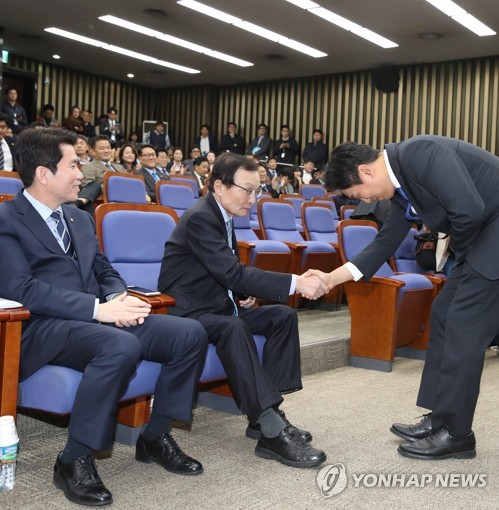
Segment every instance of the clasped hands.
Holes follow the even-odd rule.
[[[124,292],[108,302],[99,304],[96,319],[101,322],[106,323],[113,323],[118,327],[128,327],[135,326],[139,324],[143,324],[145,318],[150,314],[151,308],[150,304],[136,297],[131,296]]]
[[[312,269],[297,277],[296,288],[296,292],[300,294],[307,299],[315,300],[327,293],[335,286],[330,281],[329,274],[323,272],[319,270]]]

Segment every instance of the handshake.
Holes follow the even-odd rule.
[[[296,278],[296,292],[300,294],[305,298],[315,300],[329,292],[334,286],[329,273],[325,273],[318,270],[309,270]]]

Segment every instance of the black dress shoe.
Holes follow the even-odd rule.
[[[415,425],[396,423],[391,426],[390,431],[403,439],[407,441],[416,441],[420,439],[424,438],[430,435],[432,431],[431,419],[432,413],[428,413],[423,416],[421,421]]]
[[[300,429],[291,424],[287,418],[283,410],[277,409],[276,411],[283,420],[288,428],[289,428],[290,434],[301,439],[306,442],[311,442],[313,438],[311,433]],[[253,424],[249,423],[246,432],[246,436],[253,439],[259,439],[261,436],[261,429],[259,423]]]
[[[455,437],[444,427],[432,432],[429,436],[413,442],[401,443],[398,449],[399,453],[406,457],[423,460],[436,460],[452,458],[473,458],[477,455],[475,448],[476,444],[475,437],[473,432],[461,439]]]
[[[326,460],[326,454],[322,451],[314,448],[304,441],[291,434],[287,426],[276,438],[268,438],[261,436],[255,448],[255,454],[260,457],[267,459],[274,459],[286,465],[294,467],[304,468],[317,466]]]
[[[61,454],[59,454],[54,467],[54,484],[63,491],[67,499],[75,503],[90,506],[100,506],[110,504],[114,501],[110,492],[104,485],[97,472],[94,459],[89,455],[81,457],[70,463],[64,463],[60,461]]]
[[[202,464],[184,453],[170,434],[166,433],[158,438],[149,441],[144,439],[142,433],[139,437],[136,444],[136,460],[146,463],[156,462],[170,472],[185,475],[197,475],[203,472]]]

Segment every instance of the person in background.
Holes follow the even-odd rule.
[[[7,135],[8,125],[8,118],[6,114],[0,113],[0,170],[13,171],[14,169],[15,142],[13,137]]]
[[[312,175],[312,179],[310,180],[310,184],[315,184],[319,185],[324,186],[325,182],[325,171],[326,170],[317,168],[313,170]]]
[[[302,182],[305,184],[310,184],[310,183],[313,178],[314,165],[313,161],[309,160],[305,161],[304,160],[303,167]]]
[[[243,155],[245,151],[245,142],[243,138],[238,134],[237,129],[237,124],[233,121],[228,123],[227,129],[227,133],[222,136],[220,148],[221,152],[231,152],[236,154]]]
[[[303,161],[312,161],[315,167],[319,169],[325,169],[325,167],[328,155],[328,150],[326,145],[323,141],[323,132],[319,129],[314,129],[313,134],[313,138],[312,142],[307,143],[303,151],[302,156]]]
[[[206,156],[209,164],[210,170],[210,172],[213,168],[214,162],[215,164],[216,155],[214,152],[210,151]]]
[[[54,116],[55,111],[55,107],[51,104],[45,104],[42,109],[42,115],[35,120],[41,122],[47,127],[60,127],[60,123]]]
[[[192,172],[187,171],[185,175],[189,175],[195,177],[197,182],[199,196],[200,194],[201,196],[202,188],[207,184],[206,180],[206,176],[210,173],[210,169],[209,164],[207,157],[203,156],[198,156],[200,157],[195,158],[193,164],[193,168]]]
[[[272,181],[277,175],[277,161],[275,157],[272,156],[268,159],[267,164],[267,172],[270,180]]]
[[[83,134],[89,139],[93,138],[96,134],[96,130],[93,121],[93,115],[92,111],[83,109],[81,115],[83,122],[83,130],[82,134]]]
[[[168,133],[165,132],[165,126],[163,122],[158,120],[154,125],[154,129],[147,133],[146,133],[143,143],[152,145],[156,150],[160,149],[164,149],[170,145],[170,139]]]
[[[167,170],[167,167],[170,161],[167,154],[167,150],[165,149],[160,149],[156,151],[157,155],[156,160],[156,168],[159,173],[166,178],[169,178],[169,174]]]
[[[190,159],[187,159],[183,161],[183,163],[188,171],[192,172],[193,170],[193,160],[202,155],[200,147],[197,145],[193,145],[190,150]]]
[[[274,156],[277,160],[278,166],[282,163],[289,164],[295,164],[296,157],[299,153],[299,147],[297,142],[290,134],[290,129],[288,125],[281,125],[280,138],[275,141],[273,151]],[[279,166],[283,168],[283,165]]]
[[[273,187],[269,178],[266,167],[263,163],[258,163],[258,173],[260,182],[260,186],[262,190],[262,192],[270,194],[271,198],[278,198],[279,194]]]
[[[260,160],[268,160],[272,147],[272,141],[268,134],[268,127],[265,123],[260,123],[257,128],[257,136],[251,140],[250,145],[249,145],[246,153],[254,156]]]
[[[78,159],[77,163],[80,168],[85,164],[90,162],[92,159],[87,151],[89,150],[88,139],[83,135],[80,134],[76,136],[75,151]]]
[[[157,155],[156,151],[152,145],[147,144],[141,146],[139,149],[139,160],[141,166],[135,173],[144,177],[146,188],[146,194],[150,200],[145,199],[148,202],[156,202],[156,182],[170,178],[159,172],[156,166],[156,161]]]
[[[184,175],[187,169],[183,162],[183,153],[181,148],[176,147],[173,153],[173,157],[167,167],[167,170],[171,176],[178,175]]]
[[[138,160],[138,151],[131,143],[127,143],[118,149],[119,153],[119,163],[128,173],[132,173],[140,169],[141,164]]]
[[[214,135],[212,135],[210,126],[206,124],[203,124],[200,129],[200,135],[194,138],[194,145],[199,147],[201,151],[200,155],[206,156],[207,153],[211,151],[217,154],[218,152],[218,147],[216,139]]]
[[[80,112],[80,108],[76,105],[72,105],[69,116],[63,120],[62,125],[67,130],[75,132],[77,134],[83,134],[84,128],[84,123],[81,117]]]
[[[272,181],[272,185],[279,195],[284,194],[294,194],[294,188],[292,183],[294,175],[293,167],[283,167],[279,172],[279,173]]]
[[[298,166],[293,166],[295,167],[292,167],[293,174],[293,178],[291,181],[291,183],[293,187],[293,193],[299,194],[300,192],[300,188],[302,184],[302,180],[303,172],[302,168]]]
[[[28,120],[26,112],[22,105],[17,102],[18,97],[17,90],[12,87],[6,89],[5,94],[5,100],[1,106],[1,112],[7,115],[9,127],[12,129],[13,135],[17,135],[22,129],[28,125]]]
[[[110,106],[107,111],[107,117],[100,122],[99,132],[101,135],[105,135],[109,138],[112,148],[119,147],[124,139],[124,133],[123,128],[121,124],[117,119],[118,111],[116,107]]]
[[[138,151],[139,144],[140,145],[138,141],[139,137],[138,133],[136,131],[132,131],[128,137],[128,143],[132,144]]]

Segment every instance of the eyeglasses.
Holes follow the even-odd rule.
[[[144,153],[140,155],[143,157],[154,157],[157,155],[154,153]]]
[[[239,188],[244,190],[246,192],[247,198],[258,198],[261,196],[262,192],[262,187],[260,187],[256,189],[248,189],[234,183],[233,184],[233,185]]]

